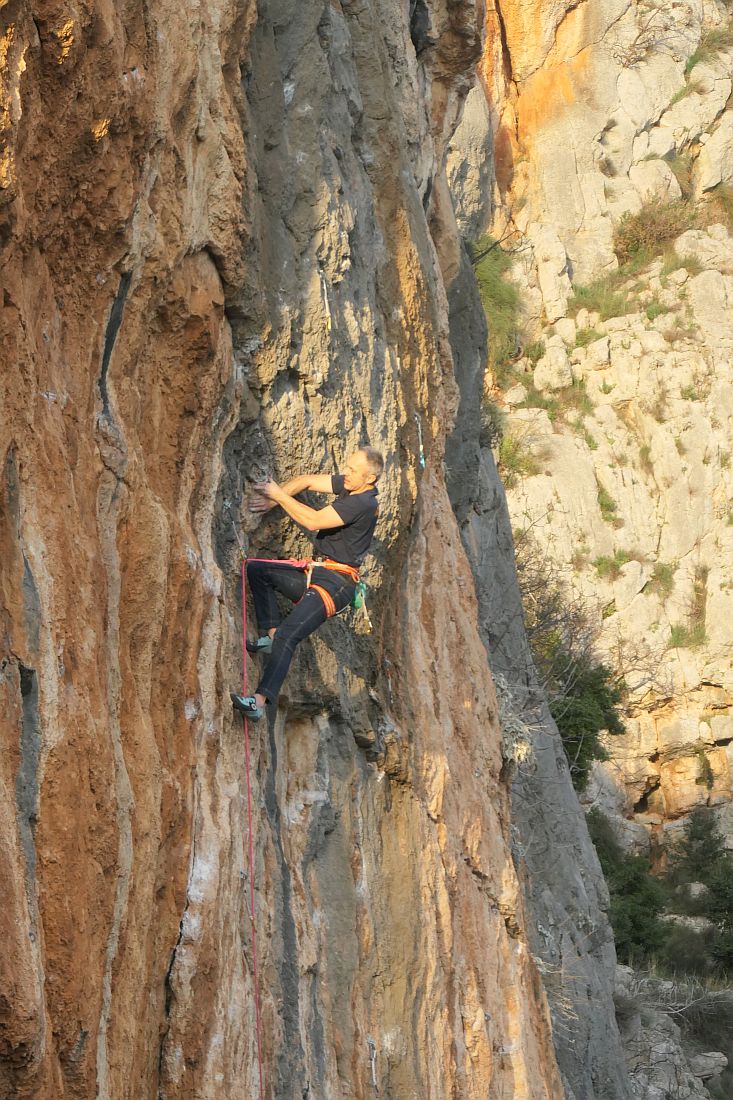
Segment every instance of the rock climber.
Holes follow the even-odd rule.
[[[268,703],[274,705],[298,644],[331,617],[351,604],[359,577],[359,568],[369,548],[376,524],[378,508],[377,482],[385,463],[380,452],[368,445],[350,455],[343,473],[332,475],[302,475],[281,486],[272,480],[256,485],[250,507],[252,511],[264,513],[279,505],[296,523],[315,534],[314,543],[316,556],[307,569],[287,562],[248,562],[247,573],[260,635],[256,641],[247,641],[248,652],[270,656],[253,696],[230,693],[234,708],[254,721],[261,719]],[[325,507],[316,510],[295,498],[305,490],[334,494],[337,499]],[[297,604],[282,621],[278,608],[276,591]]]

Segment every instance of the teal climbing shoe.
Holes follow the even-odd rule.
[[[246,644],[247,651],[251,654],[261,654],[266,655],[272,652],[273,639],[266,634],[253,642],[248,640]]]
[[[256,700],[254,696],[241,696],[231,691],[230,696],[234,709],[249,719],[256,721],[261,719],[264,714],[264,708],[257,705]]]

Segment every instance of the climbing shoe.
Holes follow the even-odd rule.
[[[230,696],[234,709],[246,717],[252,720],[258,720],[262,718],[264,714],[264,707],[258,707],[254,696],[241,696],[231,691]]]
[[[272,652],[273,639],[267,635],[258,638],[256,641],[247,641],[246,646],[248,652],[252,654],[262,654],[266,655]]]

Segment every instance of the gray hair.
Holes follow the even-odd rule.
[[[375,481],[378,480],[383,471],[384,465],[384,459],[382,453],[370,446],[365,446],[360,448],[361,453],[365,456],[368,468]]]

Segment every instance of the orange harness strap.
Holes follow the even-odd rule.
[[[336,614],[336,608],[335,603],[330,593],[324,588],[317,584],[310,584],[310,590],[316,591],[323,601],[327,617],[331,617]]]
[[[337,562],[331,559],[324,559],[324,562],[315,562],[316,565],[320,564],[322,567],[347,574],[357,584],[359,580],[359,572],[356,568],[343,563]]]

